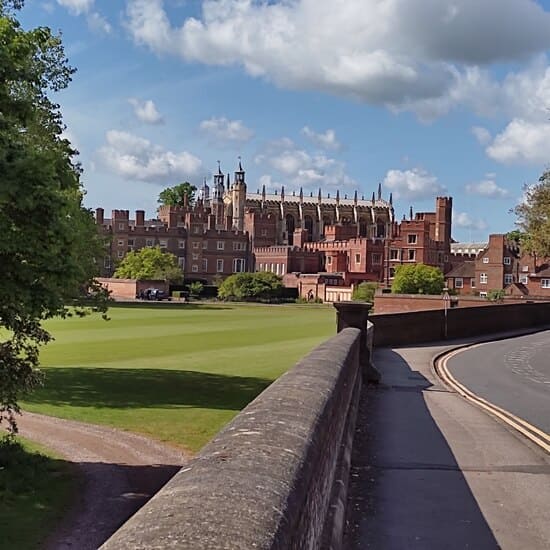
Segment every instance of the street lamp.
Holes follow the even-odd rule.
[[[442,298],[444,302],[444,339],[447,339],[448,333],[447,313],[450,299],[449,290],[447,286],[446,285],[443,289],[443,291]]]

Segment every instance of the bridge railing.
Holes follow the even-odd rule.
[[[190,549],[292,549],[340,547],[343,531],[351,450],[361,384],[362,370],[360,356],[366,331],[355,328],[343,328],[338,334],[318,347],[270,386],[233,419],[202,451],[101,547],[105,550],[167,548]]]

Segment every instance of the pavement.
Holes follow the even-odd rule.
[[[472,339],[408,348],[383,348],[375,351],[374,361],[383,376],[379,386],[368,386],[362,396],[354,445],[350,480],[345,548],[370,548],[378,550],[438,549],[512,549],[547,550],[550,546],[550,455],[498,420],[484,412],[444,385],[436,376],[432,367],[433,358],[450,348],[476,341]]]

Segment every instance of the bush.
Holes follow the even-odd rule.
[[[268,300],[277,297],[283,287],[282,278],[270,272],[259,272],[257,273],[237,273],[226,278],[220,286],[218,290],[218,297],[225,300],[254,301],[259,301]]]
[[[494,302],[502,302],[505,296],[505,291],[502,289],[493,289],[488,291],[487,296],[487,300]]]
[[[202,294],[204,287],[204,285],[200,282],[197,281],[190,284],[189,285],[189,291],[192,297],[198,297]]]
[[[370,302],[374,302],[374,296],[375,292],[378,287],[378,284],[373,282],[362,282],[355,288],[352,294],[352,301]]]

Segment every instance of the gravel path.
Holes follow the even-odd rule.
[[[179,450],[151,440],[139,435],[110,428],[25,412],[18,420],[20,434],[55,451],[74,464],[82,473],[83,482],[77,498],[69,515],[46,544],[45,550],[95,550],[123,523],[168,481],[190,457]]]

